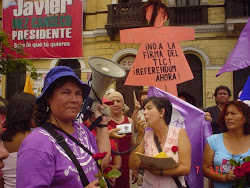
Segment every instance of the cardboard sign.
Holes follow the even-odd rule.
[[[166,27],[168,26],[159,28],[153,27],[141,28],[122,30],[120,32],[120,39],[121,43],[140,43],[141,45],[132,67],[130,71],[126,80],[125,85],[144,86],[154,86],[162,89],[163,90],[167,89],[168,92],[176,96],[177,96],[177,84],[193,79],[193,75],[188,63],[180,46],[178,42],[182,41],[191,40],[195,40],[195,32],[193,28],[175,27]]]

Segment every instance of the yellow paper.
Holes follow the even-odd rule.
[[[160,152],[160,153],[152,157],[159,158],[168,158],[168,155],[164,152]]]

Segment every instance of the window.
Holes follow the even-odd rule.
[[[181,7],[192,6],[199,6],[200,4],[200,0],[176,0],[176,3],[177,7]]]

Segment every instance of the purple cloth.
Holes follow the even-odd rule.
[[[190,140],[192,152],[191,155],[192,155],[191,164],[191,169],[190,174],[186,178],[190,188],[203,188],[202,158],[203,160],[203,150],[207,141],[206,140],[212,133],[210,122],[205,120],[203,111],[188,103],[172,95],[157,88],[153,87],[149,87],[148,96],[165,97],[171,101],[173,108],[173,114],[171,118],[171,124],[179,127],[185,128],[187,133]]]
[[[242,92],[240,96],[240,100],[242,101],[246,100],[250,100],[250,76],[249,76],[243,88]]]
[[[17,167],[17,188],[32,188],[41,187],[66,188],[73,187],[71,188],[83,187],[77,170],[73,163],[64,151],[56,142],[52,136],[46,131],[43,129],[38,127],[30,134],[26,138],[22,143],[18,152]],[[93,177],[98,173],[98,169],[96,163],[91,156],[82,149],[66,136],[67,135],[61,134],[64,136],[65,140],[75,155],[83,169],[90,183],[97,178]],[[80,126],[76,121],[74,124],[74,132],[72,135],[94,154],[98,152],[96,140],[91,132],[84,126]]]
[[[235,70],[243,69],[249,66],[250,66],[250,55],[249,51],[250,47],[250,19],[248,19],[248,21],[246,25],[241,33],[237,43],[230,56],[223,67],[220,69],[216,76],[218,76],[223,73],[226,72],[237,71]]]

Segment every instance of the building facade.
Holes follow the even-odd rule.
[[[250,14],[250,4],[248,0],[243,1],[241,0],[161,0],[169,6],[169,20],[164,26],[193,27],[195,30],[195,40],[191,41],[182,42],[181,45],[195,78],[192,80],[178,85],[178,91],[184,91],[189,93],[195,97],[197,107],[202,108],[214,105],[215,103],[213,94],[216,87],[220,85],[225,85],[229,87],[233,94],[233,98],[237,98],[237,94],[242,88],[246,80],[250,73],[250,67],[243,70],[233,72],[225,73],[217,77],[215,76],[224,64],[237,43],[238,38],[248,19]],[[141,8],[146,0],[83,0],[83,59],[75,60],[73,67],[80,74],[83,81],[87,81],[92,71],[88,64],[88,59],[93,56],[100,56],[111,60],[123,66],[128,73],[138,50],[139,44],[120,44],[119,30],[140,27],[149,27],[145,24],[141,14]],[[132,109],[128,115],[131,115],[134,103],[132,94],[134,89],[137,94],[143,87],[124,86],[125,78],[113,83],[110,87],[115,89],[124,94],[126,104]],[[50,69],[59,64],[65,65],[65,61],[57,59],[51,60],[35,60],[34,63],[40,73],[46,74]],[[3,75],[2,80],[2,96],[6,96],[6,79]],[[40,81],[33,82],[35,88],[39,94]]]

